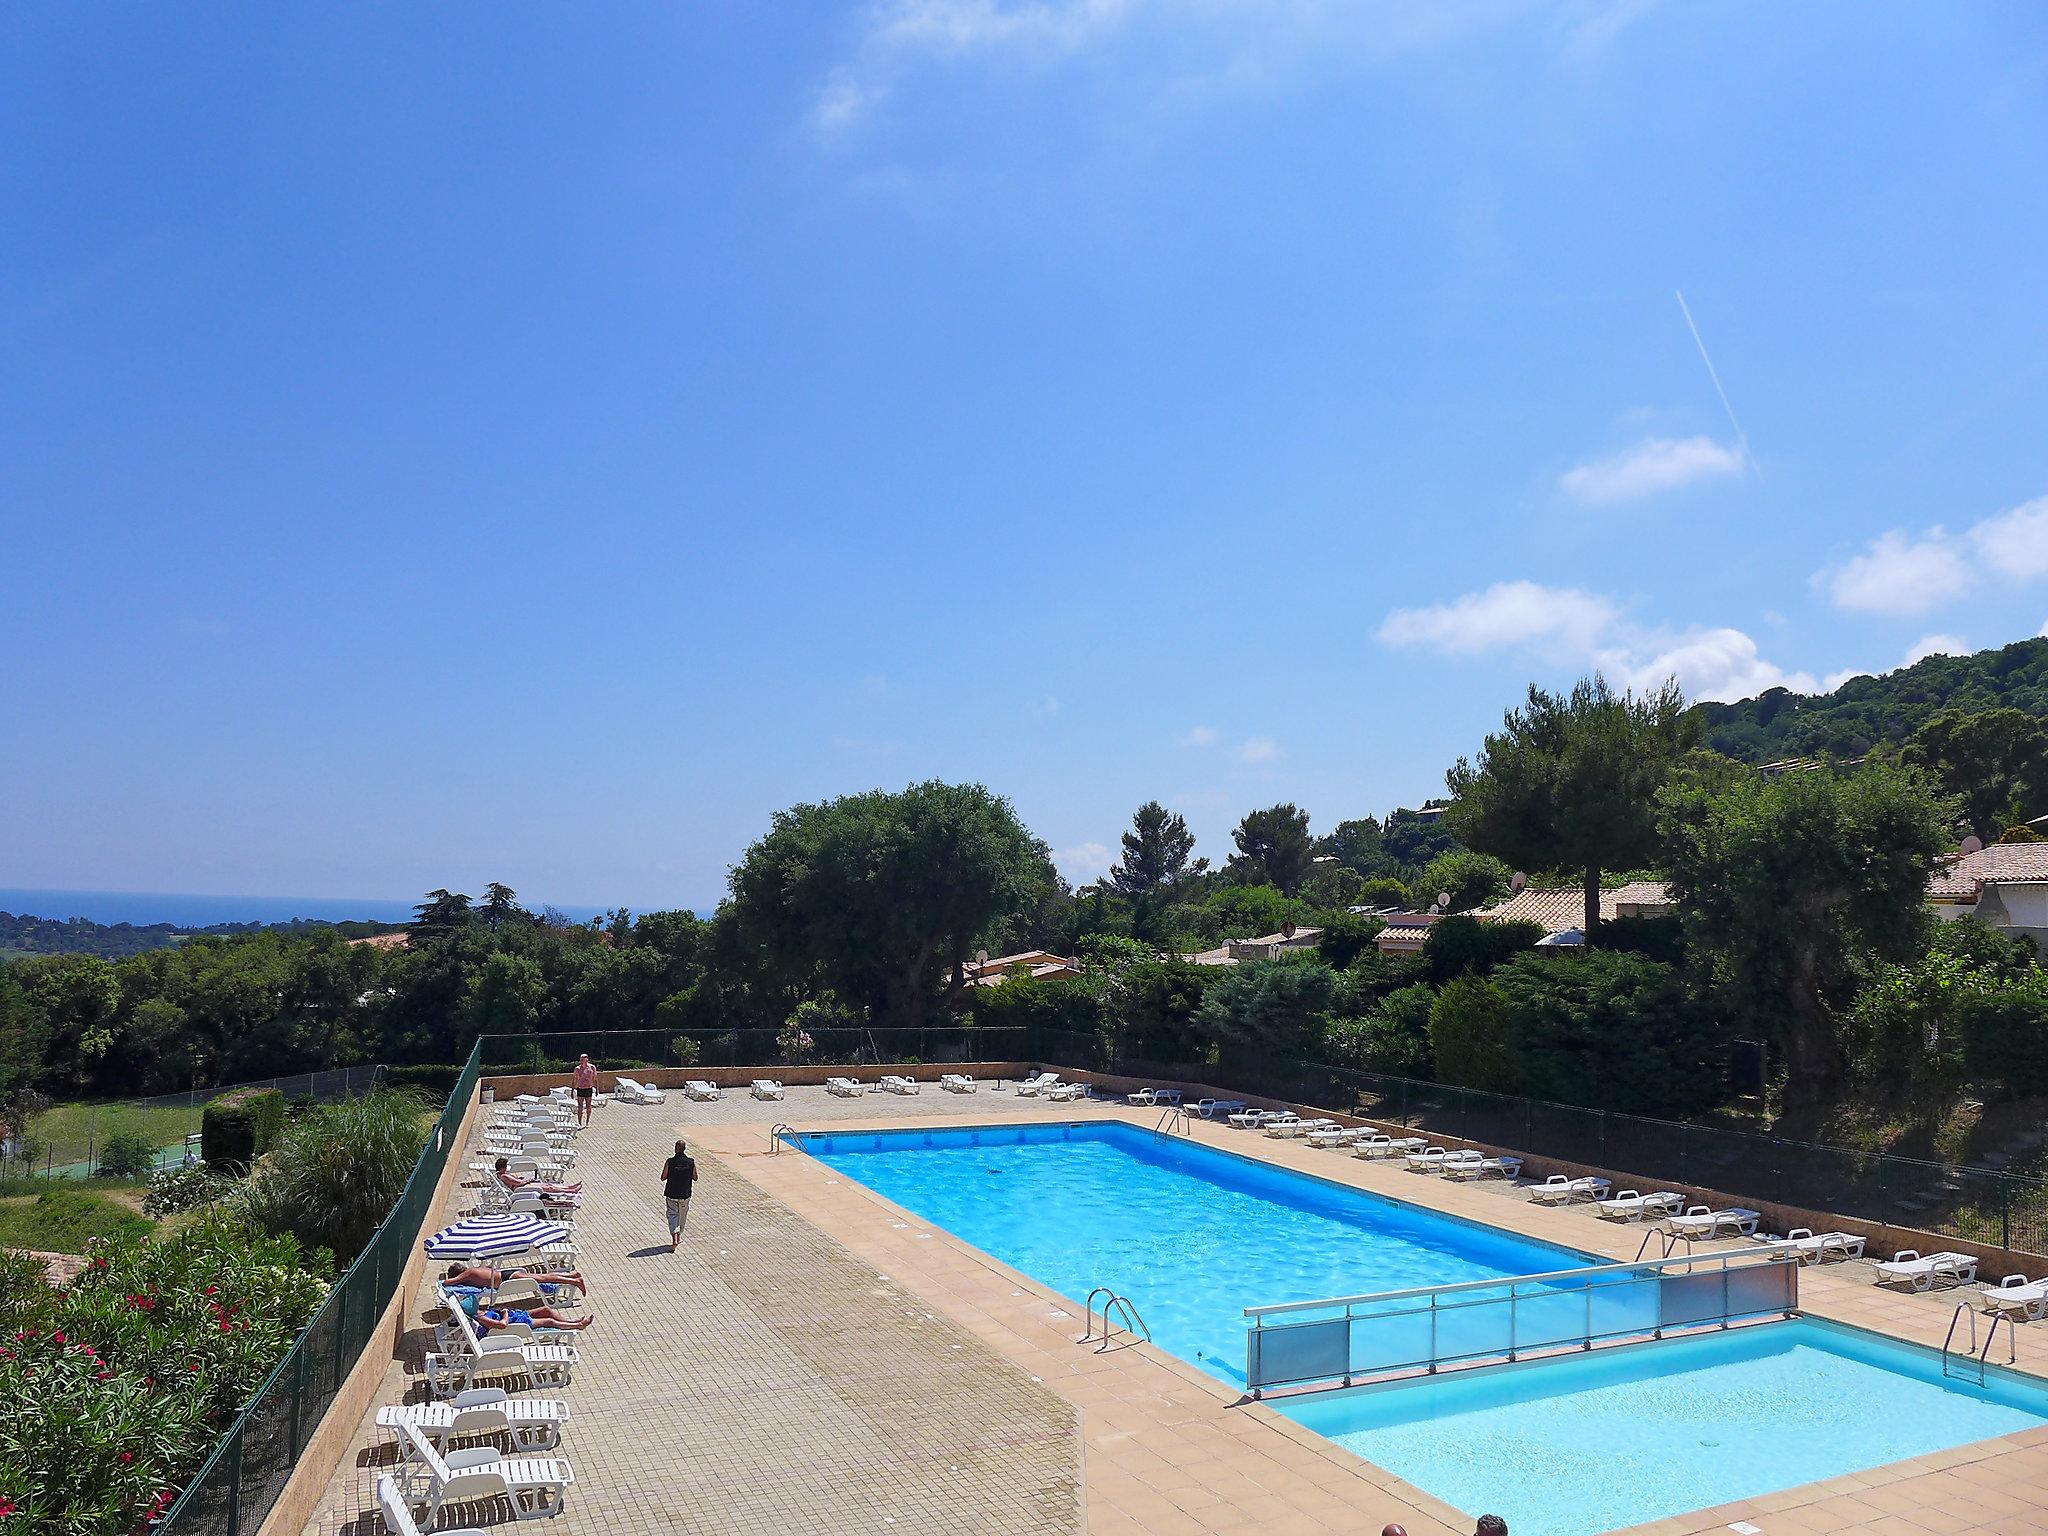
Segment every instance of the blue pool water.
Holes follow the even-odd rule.
[[[1127,1125],[1093,1124],[803,1135],[800,1145],[818,1159],[1080,1304],[1098,1284],[1132,1298],[1158,1345],[1236,1386],[1245,1383],[1245,1306],[1551,1271],[1593,1262],[1585,1254],[1508,1234]]]
[[[1984,1388],[1943,1379],[1937,1356],[1860,1331],[1803,1319],[1377,1387],[1320,1393],[1271,1402],[1278,1411],[1462,1510],[1503,1515],[1515,1536],[1585,1536],[1845,1474],[2025,1429],[2048,1422],[2048,1392],[2022,1378],[1993,1372]]]

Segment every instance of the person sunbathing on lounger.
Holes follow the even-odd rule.
[[[442,1281],[444,1288],[468,1287],[487,1292],[494,1291],[507,1281],[514,1278],[530,1279],[547,1292],[561,1285],[570,1286],[581,1294],[587,1294],[587,1285],[580,1272],[518,1272],[502,1270],[487,1266],[452,1263]]]
[[[524,1309],[477,1305],[473,1315],[475,1321],[487,1334],[516,1324],[530,1328],[580,1331],[594,1322],[594,1315],[576,1319],[569,1318],[547,1306]],[[473,1299],[464,1297],[465,1303]]]
[[[517,1191],[525,1190],[545,1195],[580,1196],[582,1185],[581,1181],[571,1184],[550,1183],[536,1179],[521,1178],[509,1171],[509,1158],[500,1155],[495,1162],[495,1177],[506,1190]]]

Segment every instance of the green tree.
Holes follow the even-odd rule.
[[[465,894],[438,889],[427,893],[426,899],[414,908],[414,916],[409,928],[411,942],[420,945],[444,942],[466,929],[472,920],[471,899]]]
[[[1697,730],[1675,681],[1641,697],[1615,692],[1599,676],[1577,683],[1568,695],[1551,694],[1532,685],[1525,708],[1507,712],[1501,732],[1487,736],[1477,765],[1461,759],[1446,777],[1455,798],[1446,818],[1463,843],[1527,870],[1567,869],[1581,874],[1584,900],[1583,930],[1592,944],[1599,921],[1600,874],[1603,868],[1633,868],[1650,862],[1660,849],[1655,798]]]
[[[1461,845],[1442,815],[1426,815],[1416,810],[1403,808],[1395,811],[1387,818],[1382,830],[1383,845],[1395,871],[1405,873],[1419,870],[1440,854],[1454,850]]]
[[[476,974],[465,1005],[468,1028],[472,1033],[494,1035],[521,1035],[531,1033],[538,1024],[541,1007],[548,994],[547,982],[538,962],[528,955],[503,951],[491,954]]]
[[[1233,835],[1237,852],[1229,861],[1229,874],[1239,885],[1271,885],[1289,897],[1296,894],[1310,873],[1315,851],[1307,813],[1288,803],[1247,814]]]
[[[1381,826],[1377,820],[1369,816],[1339,822],[1332,832],[1319,841],[1318,852],[1332,858],[1342,867],[1367,880],[1389,874],[1395,863],[1388,855]]]
[[[1491,855],[1460,849],[1437,855],[1424,870],[1417,884],[1425,896],[1433,903],[1441,893],[1451,897],[1447,911],[1466,912],[1508,894],[1513,873],[1503,861]]]
[[[484,900],[477,914],[484,927],[494,933],[509,923],[528,917],[516,904],[516,893],[508,886],[496,881],[487,884]]]
[[[922,1024],[934,1005],[959,997],[976,938],[1000,917],[1025,909],[1036,898],[1047,851],[1019,822],[1007,802],[979,786],[954,786],[933,781],[895,793],[875,791],[779,812],[766,836],[750,847],[731,879],[730,916],[772,974],[808,992],[829,989],[866,1010],[871,1019],[912,1027]]]
[[[1181,815],[1168,812],[1158,801],[1147,801],[1135,814],[1133,828],[1122,835],[1123,860],[1111,869],[1108,883],[1116,893],[1132,901],[1170,900],[1187,881],[1207,869],[1207,860],[1193,857],[1194,838]]]
[[[1924,770],[1944,791],[1960,798],[1967,827],[1986,842],[1997,841],[2007,824],[2022,822],[2048,799],[2048,723],[2013,707],[1975,713],[1946,708],[1923,722],[1903,746],[1901,760]]]
[[[1466,915],[1451,915],[1431,926],[1420,954],[1428,980],[1440,986],[1468,973],[1484,975],[1515,955],[1536,945],[1544,936],[1544,930],[1538,923],[1481,921]]]
[[[1633,954],[1599,951],[1527,951],[1501,964],[1489,977],[1505,1001],[1521,1083],[1516,1091],[1539,1099],[1657,1115],[1687,1113],[1716,1106],[1725,1089],[1725,1040],[1710,1011],[1688,996],[1680,969]]]
[[[1506,998],[1490,980],[1470,974],[1455,979],[1437,993],[1429,1018],[1429,1041],[1438,1082],[1499,1093],[1518,1092],[1522,1077],[1508,1021]]]
[[[1821,770],[1742,779],[1723,791],[1676,785],[1662,797],[1670,843],[1672,880],[1689,933],[1710,959],[1719,993],[1738,1021],[1781,1044],[1789,1068],[1788,1098],[1810,1103],[1842,1075],[1843,1061],[1830,1004],[1852,957],[1864,950],[1883,960],[1909,956],[1922,929],[1925,886],[1957,811],[1956,801],[1940,796],[1916,769],[1872,763],[1853,775]]]

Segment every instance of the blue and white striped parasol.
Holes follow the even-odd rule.
[[[496,1257],[536,1248],[545,1248],[567,1242],[569,1234],[566,1226],[527,1215],[501,1214],[466,1218],[436,1232],[424,1242],[428,1256],[451,1259]]]

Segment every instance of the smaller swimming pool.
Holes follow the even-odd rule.
[[[1500,1513],[1516,1536],[1586,1536],[1859,1471],[2048,1423],[2048,1388],[2016,1373],[1990,1372],[1985,1385],[1943,1378],[1938,1355],[1861,1331],[1804,1319],[1385,1385],[1268,1401],[1270,1407],[1473,1516]]]

